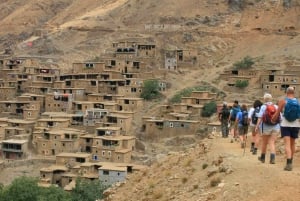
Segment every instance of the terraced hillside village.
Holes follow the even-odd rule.
[[[282,171],[285,162],[283,142],[278,138],[276,164],[262,164],[249,151],[248,146],[244,152],[238,144],[219,136],[220,127],[216,113],[203,118],[204,107],[214,102],[218,110],[224,101],[231,104],[235,99],[250,106],[255,99],[261,99],[265,92],[270,92],[277,101],[289,86],[295,87],[297,98],[300,93],[300,0],[188,0],[184,1],[160,0],[145,1],[139,0],[57,0],[41,1],[37,0],[19,1],[8,0],[0,2],[0,94],[0,183],[7,185],[21,175],[38,177],[40,186],[57,185],[68,191],[74,187],[76,178],[99,179],[105,183],[114,186],[105,192],[106,200],[259,200],[300,200],[300,191],[294,187],[299,185],[300,157],[297,151],[293,172]],[[141,98],[153,82],[158,87],[159,97],[149,100]],[[247,60],[252,63],[250,67],[244,68],[237,65]],[[238,83],[247,83],[244,87]]]

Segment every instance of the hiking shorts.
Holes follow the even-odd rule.
[[[282,138],[287,136],[288,137],[294,138],[294,139],[298,138],[299,130],[299,128],[297,127],[281,127],[281,136]]]
[[[238,129],[238,134],[241,135],[247,135],[248,131],[248,126],[240,126],[239,124]]]
[[[280,131],[280,128],[275,127],[271,126],[263,126],[260,131],[261,135],[279,135]]]

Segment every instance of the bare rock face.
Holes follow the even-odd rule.
[[[228,4],[230,8],[231,9],[237,11],[241,10],[243,9],[245,4],[245,0],[228,0]]]

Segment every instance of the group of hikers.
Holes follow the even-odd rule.
[[[232,137],[231,142],[236,141],[240,141],[241,147],[245,149],[248,131],[252,134],[250,150],[254,156],[260,149],[261,153],[258,160],[265,164],[267,150],[267,146],[269,146],[270,154],[270,164],[275,164],[275,159],[276,153],[275,144],[276,140],[279,135],[283,138],[285,146],[286,164],[283,170],[292,171],[293,167],[293,158],[295,151],[295,141],[298,137],[300,125],[300,106],[298,100],[295,96],[295,92],[293,87],[288,87],[286,90],[286,94],[285,98],[279,100],[276,104],[272,102],[272,95],[268,93],[264,94],[262,103],[260,100],[255,100],[249,111],[246,104],[239,105],[239,101],[235,100],[232,106],[228,106],[226,102],[223,103],[223,106],[218,116],[221,123],[221,127],[222,137],[227,138],[231,132]]]

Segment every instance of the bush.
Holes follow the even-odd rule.
[[[141,94],[141,98],[144,98],[146,100],[152,100],[156,98],[160,97],[159,86],[158,80],[146,80],[144,83],[144,85],[143,90]]]
[[[204,117],[209,117],[213,115],[217,110],[217,106],[216,102],[212,101],[212,102],[205,104],[202,111],[201,116]]]
[[[234,68],[237,69],[246,69],[251,68],[254,64],[255,62],[252,60],[254,59],[248,56],[247,56],[245,57],[244,58],[244,59],[233,64]]]
[[[240,88],[244,88],[248,86],[249,84],[248,80],[236,80],[235,85],[236,87]]]

